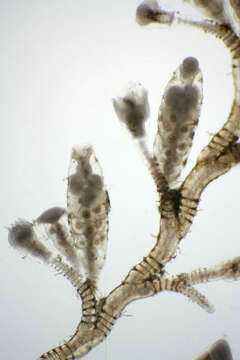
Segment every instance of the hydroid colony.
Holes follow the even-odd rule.
[[[145,123],[149,115],[149,108],[147,90],[140,84],[132,84],[123,96],[113,100],[114,109],[120,121],[124,124],[144,155],[149,170],[155,183],[159,199],[160,230],[154,247],[142,261],[131,269],[123,281],[104,298],[97,298],[96,291],[100,272],[106,259],[108,235],[108,216],[110,208],[110,201],[100,166],[92,147],[74,148],[71,156],[68,179],[67,208],[54,207],[44,212],[33,223],[23,220],[16,222],[9,230],[9,241],[11,245],[31,255],[39,258],[65,276],[74,286],[82,301],[82,317],[74,335],[65,343],[43,354],[39,359],[60,359],[65,360],[79,358],[83,356],[106,337],[125,307],[134,300],[152,296],[164,291],[171,291],[183,294],[209,312],[214,311],[213,307],[204,296],[195,289],[194,285],[212,280],[223,279],[231,279],[238,280],[240,276],[240,257],[206,268],[197,269],[189,273],[183,273],[173,277],[167,276],[166,267],[175,255],[181,240],[188,233],[197,210],[201,193],[210,182],[227,172],[240,161],[240,145],[238,141],[240,134],[240,91],[239,87],[240,49],[239,31],[240,3],[234,0],[216,1],[187,0],[212,20],[200,21],[187,20],[178,14],[161,9],[156,0],[144,1],[137,9],[136,21],[143,26],[153,23],[170,26],[179,24],[194,26],[221,39],[230,51],[232,58],[232,71],[235,89],[235,93],[231,112],[225,124],[212,138],[207,146],[200,152],[196,164],[182,183],[179,182],[179,177],[187,161],[199,119],[202,101],[202,74],[198,60],[192,57],[186,57],[175,71],[164,91],[158,115],[158,127],[152,150],[147,147]],[[226,343],[222,340],[212,346],[208,352],[202,355],[199,359],[231,359],[231,353]]]

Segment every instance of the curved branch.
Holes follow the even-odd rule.
[[[234,166],[240,162],[240,143],[227,147],[229,148],[217,158],[213,158],[209,160],[199,161],[192,170],[183,183],[180,189],[181,198],[180,203],[184,205],[182,199],[189,199],[189,202],[195,203],[197,204],[200,198],[201,193],[210,182],[222,175],[226,173]],[[196,209],[193,210],[193,214],[190,214],[188,210],[189,208],[191,211],[191,206],[186,206],[186,202],[184,206],[180,206],[178,217],[181,225],[181,238],[186,235],[189,229],[196,211]]]
[[[120,317],[123,310],[130,302],[140,299],[152,296],[163,291],[170,291],[180,293],[184,295],[210,313],[214,311],[213,307],[209,303],[205,296],[198,292],[192,285],[219,279],[232,279],[237,280],[240,276],[240,256],[233,259],[208,268],[195,270],[188,274],[184,273],[172,278],[152,276],[147,280],[136,283],[126,283],[125,281],[113,290],[110,293],[106,298],[100,299],[96,306],[96,322],[88,322],[85,318],[86,314],[83,314],[83,317],[75,333],[68,342],[61,346],[55,348],[41,356],[38,360],[46,359],[51,360],[58,359],[67,360],[79,358],[83,356],[95,346],[101,342],[110,332],[116,320]],[[92,301],[91,281],[82,284],[80,292],[83,303],[83,309],[86,308],[87,303]]]

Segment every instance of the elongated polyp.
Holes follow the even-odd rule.
[[[161,104],[159,111],[158,122],[158,130],[155,138],[154,147],[154,154],[159,165],[159,169],[166,179],[170,187],[174,187],[179,176],[180,176],[182,169],[185,165],[191,148],[196,127],[198,123],[199,116],[202,99],[202,76],[199,67],[198,60],[192,57],[188,57],[183,60],[181,65],[177,68],[165,89]]]
[[[95,282],[97,280],[98,274],[105,262],[106,256],[108,228],[108,213],[110,209],[110,205],[108,195],[104,183],[100,165],[91,147],[87,146],[82,148],[73,148],[69,169],[68,186],[68,205],[67,209],[70,228],[70,232],[76,247],[84,265],[87,277]]]

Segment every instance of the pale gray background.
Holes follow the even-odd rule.
[[[110,0],[92,1],[70,0],[0,0],[0,69],[1,153],[1,219],[0,268],[1,283],[0,310],[0,360],[35,360],[40,354],[61,343],[73,333],[81,316],[80,303],[68,282],[55,274],[51,269],[30,259],[23,260],[20,254],[9,247],[5,226],[9,226],[18,218],[34,219],[44,210],[54,205],[66,206],[66,179],[72,145],[92,143],[102,166],[112,205],[107,262],[99,286],[102,296],[119,283],[134,264],[142,259],[153,246],[158,229],[157,196],[141,155],[129,136],[119,123],[113,110],[111,100],[130,80],[139,81],[148,89],[151,108],[151,123],[146,126],[150,133],[154,134],[158,108],[164,87],[175,69],[186,56],[196,56],[200,62],[204,77],[204,99],[200,122],[186,173],[193,166],[199,151],[209,140],[209,134],[220,128],[229,113],[233,91],[229,53],[220,42],[191,28],[141,28],[135,24],[135,10],[139,2],[135,0],[117,1]],[[224,336],[231,344],[235,358],[240,358],[239,332],[239,310],[240,282],[227,281],[198,286],[216,307],[216,312],[210,315],[181,295],[166,293],[131,304],[126,311],[133,316],[120,318],[108,339],[87,355],[85,359],[111,360],[128,359],[164,359],[171,360],[180,359],[191,360],[218,338]],[[228,174],[211,184],[204,193],[190,234],[182,241],[177,258],[167,269],[173,274],[212,264],[239,255],[239,184],[240,170],[238,166]],[[181,1],[174,0],[170,4],[180,8]]]

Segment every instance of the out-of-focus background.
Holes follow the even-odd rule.
[[[105,295],[122,280],[131,267],[142,259],[154,245],[158,229],[157,196],[152,181],[137,147],[119,122],[113,110],[112,101],[131,80],[141,82],[149,91],[151,118],[147,126],[150,143],[154,137],[158,109],[164,89],[173,72],[186,56],[196,56],[204,75],[204,98],[200,121],[190,158],[184,174],[186,175],[194,164],[198,153],[208,142],[211,134],[219,129],[229,114],[233,93],[230,57],[222,42],[188,27],[163,28],[155,26],[141,28],[135,22],[135,11],[140,2],[136,0],[121,1],[31,0],[1,0],[0,5],[0,104],[1,120],[0,125],[1,203],[0,282],[1,286],[0,307],[1,330],[0,343],[0,359],[33,360],[44,352],[68,339],[75,329],[81,317],[81,307],[74,290],[65,279],[57,275],[49,268],[31,259],[25,259],[8,244],[6,228],[19,218],[32,220],[49,207],[66,205],[66,179],[72,145],[92,144],[101,164],[111,201],[109,244],[107,261],[99,284],[99,294]],[[193,359],[221,336],[230,342],[235,359],[240,358],[239,331],[239,310],[240,282],[220,281],[198,287],[216,307],[216,313],[208,314],[181,295],[167,292],[129,305],[126,310],[131,317],[123,316],[117,323],[107,340],[87,354],[85,360],[153,359]],[[191,231],[179,248],[177,257],[167,268],[170,274],[185,272],[239,255],[239,184],[240,170],[238,165],[226,175],[209,185],[204,193]],[[181,0],[172,0],[171,5],[192,17],[194,13],[191,8],[183,7]]]

